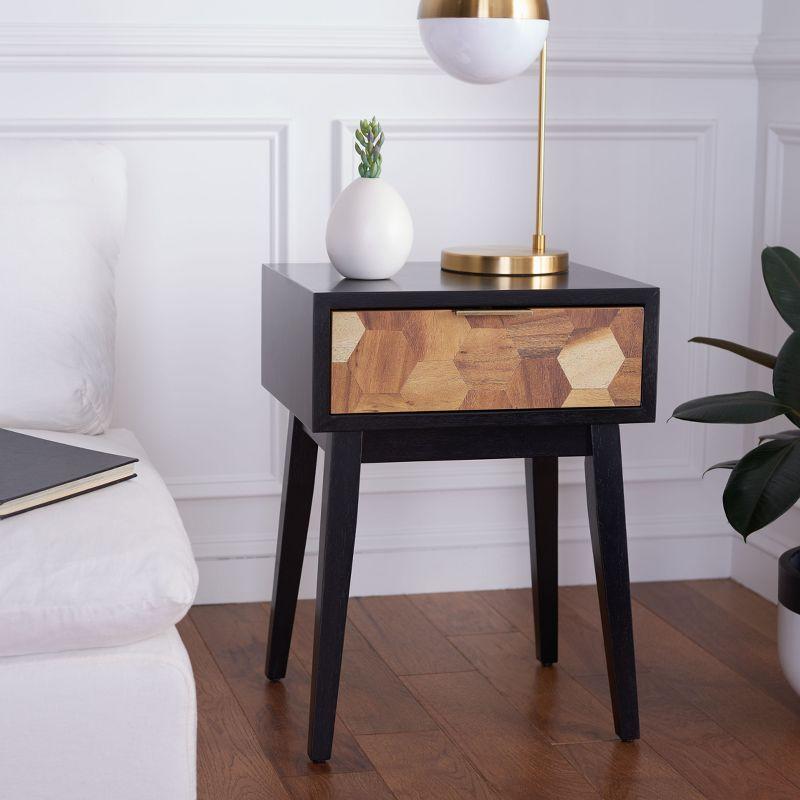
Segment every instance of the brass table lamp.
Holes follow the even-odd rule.
[[[449,248],[442,252],[442,269],[453,272],[503,276],[533,276],[567,273],[569,261],[567,251],[547,250],[543,226],[543,202],[546,104],[547,38],[550,17],[547,0],[421,0],[418,12],[420,32],[424,46],[435,63],[446,72],[463,81],[485,84],[500,82],[521,74],[540,56],[536,231],[530,248],[498,246]]]

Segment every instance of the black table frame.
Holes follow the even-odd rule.
[[[558,594],[558,457],[585,456],[587,500],[615,730],[623,741],[639,738],[639,725],[620,438],[618,424],[438,428],[410,430],[387,429],[314,433],[294,415],[290,416],[266,660],[266,676],[274,682],[285,677],[310,517],[318,448],[325,452],[308,747],[308,753],[313,762],[325,762],[331,757],[356,529],[361,463],[472,459],[524,458],[530,542],[536,656],[545,667],[557,662]]]
[[[268,637],[266,675],[272,681],[285,676],[309,521],[318,449],[325,453],[308,751],[313,762],[325,762],[331,754],[357,518],[361,463],[440,460],[521,458],[525,460],[537,658],[547,666],[557,662],[558,585],[558,457],[585,456],[587,500],[615,728],[621,740],[638,739],[639,728],[619,424],[651,422],[655,420],[660,296],[658,288],[572,262],[568,273],[531,288],[528,282],[444,273],[436,263],[409,263],[390,281],[345,281],[328,264],[264,264],[262,278],[262,385],[291,412]],[[641,404],[634,407],[332,414],[330,406],[333,311],[391,309],[504,309],[633,306],[644,310]]]

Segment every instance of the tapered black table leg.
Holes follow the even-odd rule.
[[[640,738],[629,575],[625,510],[619,428],[616,424],[591,426],[592,455],[586,457],[585,466],[590,528],[593,549],[607,665],[615,729],[621,740],[628,741]]]
[[[361,433],[356,432],[331,433],[326,449],[320,539],[308,746],[308,754],[313,762],[326,762],[331,755],[345,631],[348,600],[356,530],[361,457]]]
[[[265,672],[269,680],[281,680],[286,672],[308,529],[314,486],[318,446],[308,435],[297,418],[292,415],[289,421],[273,588],[268,629]]]
[[[558,457],[539,457],[525,460],[526,487],[530,546],[533,604],[535,628],[536,656],[543,665],[549,666],[558,661]]]

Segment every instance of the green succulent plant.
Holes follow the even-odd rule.
[[[750,391],[706,397],[683,403],[672,414],[676,418],[693,422],[747,424],[762,422],[783,415],[794,425],[793,429],[760,437],[760,444],[740,459],[719,463],[708,469],[730,469],[731,473],[723,495],[723,505],[729,522],[744,538],[779,518],[800,499],[800,258],[786,247],[765,248],[762,255],[763,277],[770,296],[778,312],[793,331],[777,356],[724,340],[700,337],[689,340],[726,350],[772,370],[772,392]]]
[[[379,123],[373,115],[372,120],[361,120],[355,134],[356,139],[355,150],[362,160],[358,167],[361,178],[377,178],[381,176],[382,162],[381,148],[385,140],[385,135]]]

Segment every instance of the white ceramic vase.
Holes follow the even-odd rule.
[[[413,241],[413,223],[408,207],[399,193],[382,178],[358,178],[343,190],[335,202],[328,221],[326,236],[326,245],[329,258],[337,270],[347,278],[366,280],[388,279],[398,272],[408,259]]]

